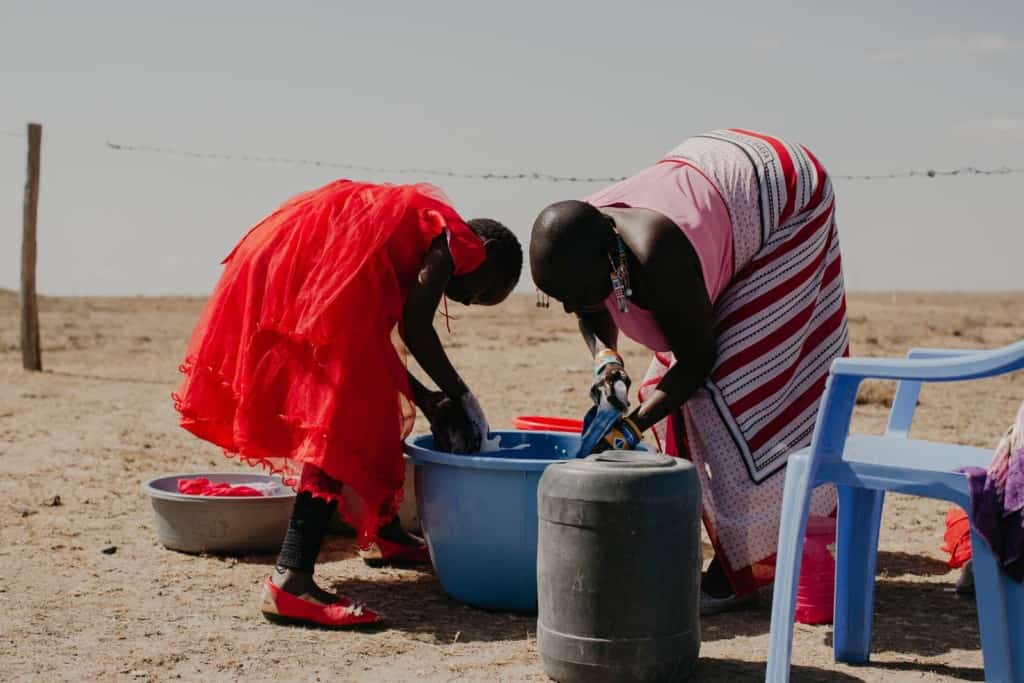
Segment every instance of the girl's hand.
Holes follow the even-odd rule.
[[[471,392],[467,391],[460,399],[460,403],[471,426],[472,431],[471,436],[476,446],[475,452],[479,450],[488,439],[490,432],[489,424],[483,411],[477,399]]]
[[[445,394],[440,391],[431,391],[424,389],[423,395],[417,397],[417,404],[420,409],[431,425],[440,417],[443,411],[442,406],[447,399]]]
[[[473,438],[474,428],[459,403],[450,399],[441,392],[437,392],[436,400],[432,397],[433,405],[423,411],[430,422],[435,449],[444,452],[462,454],[477,452],[480,447],[480,441]]]
[[[460,454],[478,453],[489,435],[489,426],[478,401],[471,393],[467,392],[457,401],[453,401],[438,391],[431,395],[424,408],[424,412],[431,424],[431,430],[435,440],[435,447],[441,451]]]

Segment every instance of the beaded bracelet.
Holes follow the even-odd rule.
[[[613,364],[617,364],[624,367],[624,362],[620,354],[612,349],[603,349],[594,356],[594,373],[595,377],[600,375],[603,369],[607,366]]]

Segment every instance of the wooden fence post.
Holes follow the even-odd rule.
[[[37,241],[36,236],[40,170],[40,154],[42,131],[42,125],[35,123],[28,123],[28,145],[27,172],[24,201],[21,284],[20,296],[21,312],[21,347],[24,370],[41,371],[42,367],[36,282]]]

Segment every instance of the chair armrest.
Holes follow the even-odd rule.
[[[958,381],[992,376],[1024,368],[1024,341],[995,350],[959,353],[943,357],[901,359],[841,358],[833,362],[819,409],[810,450],[810,464],[813,470],[822,463],[841,459],[852,416],[855,401],[860,383],[866,379],[901,380],[909,382],[908,392],[923,381]],[[893,425],[895,432],[908,429],[913,410],[906,410],[897,416]],[[916,394],[911,402],[907,393],[910,408],[916,403]],[[923,355],[928,350],[919,350]]]
[[[921,347],[917,347],[909,350],[906,357],[910,359],[939,358],[953,357],[974,354],[987,351],[983,349],[952,349]]]
[[[921,358],[899,359],[871,358],[841,358],[834,361],[830,370],[833,376],[866,379],[910,380],[933,382],[969,380],[998,375],[1024,368],[1024,340],[998,349],[961,353],[943,358]]]

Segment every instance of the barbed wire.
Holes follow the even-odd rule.
[[[838,175],[829,173],[829,177],[834,179],[857,180],[876,180],[919,177],[962,176],[971,175],[994,176],[1024,173],[1024,168],[1014,168],[1005,166],[989,169],[983,169],[971,166],[965,166],[957,168],[944,170],[929,169],[925,170],[914,170],[884,174],[866,175]]]
[[[387,175],[416,175],[492,181],[538,181],[560,183],[609,183],[623,181],[630,176],[612,176],[562,175],[539,171],[487,171],[477,172],[435,168],[407,167],[389,167],[324,160],[253,154],[234,154],[218,152],[205,152],[161,146],[108,142],[104,145],[111,150],[121,152],[148,153],[203,160],[330,168]],[[968,176],[1000,176],[1024,173],[1024,167],[1013,167],[979,168],[972,165],[948,169],[920,169],[871,174],[829,174],[832,179],[857,181]],[[11,137],[25,137],[23,132],[0,130],[0,136]]]
[[[488,172],[467,172],[454,170],[410,167],[382,167],[325,160],[307,159],[249,154],[231,154],[215,152],[201,152],[164,147],[107,142],[106,146],[114,151],[144,152],[190,158],[210,160],[252,162],[272,164],[334,168],[384,174],[406,174],[439,176],[464,179],[497,180],[533,180],[553,182],[582,183],[613,182],[623,180],[629,176],[566,176],[537,171],[523,172],[494,171]]]
[[[437,176],[464,179],[491,180],[530,180],[565,183],[588,183],[619,182],[630,176],[606,176],[560,175],[538,171],[503,171],[471,172],[448,169],[407,167],[383,167],[334,161],[249,154],[234,154],[215,152],[203,152],[166,147],[107,142],[106,147],[116,151],[151,153],[206,160],[250,162],[271,164],[333,168],[383,174],[404,174]],[[973,175],[982,176],[995,176],[1024,173],[1024,169],[1005,166],[987,169],[970,166],[963,166],[957,168],[941,170],[931,169],[902,171],[876,174],[829,174],[832,179],[853,180],[880,180],[922,177],[930,178]]]

